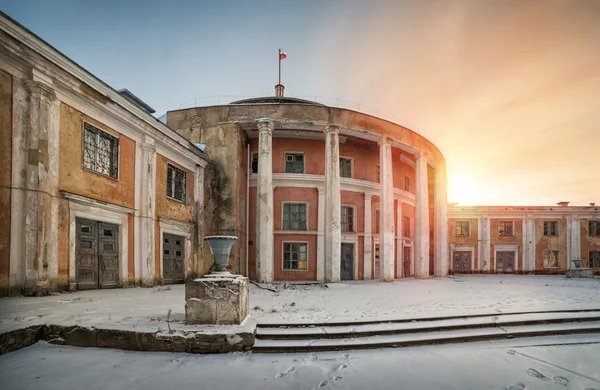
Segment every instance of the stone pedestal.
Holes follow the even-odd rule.
[[[566,278],[594,278],[593,273],[591,268],[572,268],[566,270],[566,275],[565,273]]]
[[[249,308],[249,284],[247,277],[236,275],[229,277],[223,277],[207,275],[203,278],[194,279],[186,283],[185,292],[185,298],[186,324],[209,324],[226,325],[239,324],[245,319],[248,314]]]

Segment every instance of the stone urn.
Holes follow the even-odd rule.
[[[581,259],[577,260],[571,260],[574,267],[577,268],[581,268],[581,267],[583,260],[579,260]]]
[[[232,275],[227,271],[230,253],[232,246],[239,239],[234,236],[214,235],[216,236],[206,236],[204,240],[209,244],[213,258],[213,270],[212,274],[227,276]]]

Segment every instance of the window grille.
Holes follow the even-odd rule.
[[[340,171],[340,177],[348,178],[352,178],[352,160],[349,158],[341,158],[339,159]]]
[[[456,221],[455,224],[455,230],[456,236],[470,236],[470,225],[469,221]]]
[[[292,243],[284,242],[283,245],[284,249],[283,256],[283,270],[307,270],[307,243]]]
[[[499,235],[502,236],[513,236],[513,221],[499,221]]]
[[[84,121],[84,134],[83,157],[83,162],[84,168],[113,178],[118,178],[118,138],[113,136],[94,126]]]
[[[182,170],[168,163],[167,174],[167,197],[169,197],[180,201],[185,202],[186,198],[186,173]]]
[[[283,206],[283,230],[307,230],[307,205],[304,203],[285,203]]]
[[[353,232],[354,230],[354,223],[353,225],[354,217],[354,208],[349,206],[342,206],[341,209],[341,231],[344,232]]]
[[[558,236],[559,234],[558,221],[544,221],[544,236]]]
[[[304,173],[304,153],[286,153],[285,156],[286,168],[285,173],[297,173],[301,174]]]

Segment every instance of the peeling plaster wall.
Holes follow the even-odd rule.
[[[581,257],[584,261],[583,267],[589,267],[589,251],[600,251],[600,236],[589,236],[589,221],[600,221],[600,213],[596,218],[588,219],[580,219],[580,228],[581,250]],[[600,274],[600,269],[594,269],[594,273]]]
[[[135,142],[117,131],[61,102],[60,109],[60,138],[65,141],[60,143],[59,189],[80,195],[134,209],[135,177]],[[114,136],[119,138],[119,171],[118,180],[87,170],[83,169],[83,150],[82,143],[84,120]]]
[[[377,143],[366,140],[356,139],[358,138],[348,137],[345,143],[340,143],[339,147],[340,151],[340,157],[347,157],[353,159],[353,178],[359,180],[364,180],[374,182],[379,181],[377,167],[379,164],[379,147]],[[324,159],[324,152],[320,155]]]
[[[535,255],[535,265],[536,273],[561,273],[565,271],[567,267],[567,221],[565,217],[555,217],[557,218],[543,219],[535,219],[535,236],[536,240]],[[556,268],[544,268],[544,251],[559,251],[559,266]],[[544,221],[559,221],[559,236],[544,236]]]
[[[0,181],[0,297],[8,295],[9,288],[10,246],[11,224],[11,198],[12,158],[12,94],[13,76],[6,72],[0,69]]]
[[[58,224],[59,228],[58,237],[58,290],[67,290],[69,286],[69,241],[70,231],[69,208],[69,202],[65,199],[61,199],[59,202],[59,219]]]
[[[450,245],[462,246],[463,245],[470,245],[474,246],[474,266],[472,272],[481,271],[482,268],[479,263],[478,252],[478,220],[475,218],[448,218],[448,229],[449,237],[448,241]],[[455,221],[470,221],[470,235],[466,237],[456,236]],[[449,268],[452,268],[452,250],[449,251],[450,261]]]
[[[285,154],[291,152],[304,152],[304,174],[325,175],[325,157],[324,141],[320,140],[301,140],[289,138],[278,138],[274,137],[272,142],[273,158],[273,173],[285,173]]]
[[[514,245],[518,245],[518,249],[517,253],[518,257],[518,263],[514,265],[516,267],[515,271],[519,272],[523,271],[523,228],[523,219],[513,219],[509,218],[503,219],[495,219],[490,218],[490,243],[491,247],[490,254],[490,263],[495,265],[494,250],[495,245],[503,245],[507,244]],[[499,221],[513,221],[513,236],[499,236]]]

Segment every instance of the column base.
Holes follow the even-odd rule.
[[[211,277],[205,277],[187,281],[185,288],[185,316],[186,324],[239,325],[247,317],[249,309],[249,283],[248,278],[239,275],[225,276],[214,275]]]

